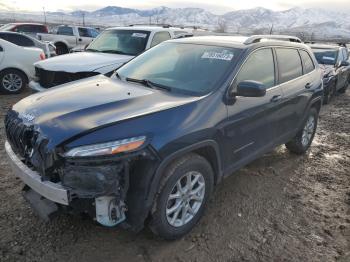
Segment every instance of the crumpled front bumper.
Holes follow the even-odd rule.
[[[20,178],[23,182],[39,194],[47,199],[60,204],[65,205],[69,205],[70,201],[70,195],[68,190],[59,183],[54,183],[50,181],[43,181],[42,178],[38,172],[32,170],[23,163],[14,152],[7,141],[5,144],[5,149],[7,153],[11,166],[16,176]]]

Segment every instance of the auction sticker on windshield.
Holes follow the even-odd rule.
[[[146,38],[147,36],[147,34],[141,33],[133,33],[132,36],[133,37]]]
[[[221,52],[221,53],[213,51],[209,51],[205,52],[204,53],[201,58],[206,59],[215,59],[220,60],[231,61],[233,59],[234,55],[234,54],[225,50],[226,51]]]

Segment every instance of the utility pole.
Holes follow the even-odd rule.
[[[44,21],[45,26],[47,21],[46,19],[46,16],[45,7],[43,7]]]
[[[83,22],[83,26],[85,26],[85,12],[82,12]]]

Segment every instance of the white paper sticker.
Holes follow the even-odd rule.
[[[147,34],[141,33],[133,33],[132,36],[133,37],[146,38],[147,36]]]
[[[231,61],[233,59],[234,55],[235,54],[225,51],[224,51],[220,53],[212,51],[210,52],[205,52],[202,56],[201,58],[204,59],[215,59],[220,60]]]
[[[322,59],[325,60],[329,60],[333,61],[336,59],[332,57],[323,56]]]

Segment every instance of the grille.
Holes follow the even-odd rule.
[[[34,135],[33,127],[25,125],[21,119],[12,111],[9,111],[5,119],[5,127],[7,139],[15,153],[23,158],[27,158],[33,147],[35,140],[36,135]]]
[[[71,73],[60,71],[53,71],[45,70],[41,68],[35,67],[36,75],[38,77],[40,85],[45,88],[49,88],[55,86],[78,80],[89,77],[94,76],[100,74],[97,72],[83,72]]]

